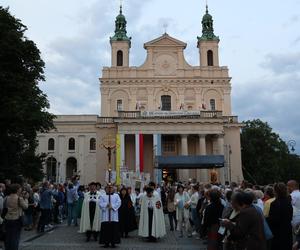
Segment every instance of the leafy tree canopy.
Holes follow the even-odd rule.
[[[245,178],[250,181],[259,184],[267,184],[282,181],[286,182],[290,179],[296,179],[300,180],[300,160],[298,156],[290,153],[287,144],[281,139],[279,135],[273,132],[269,124],[258,119],[244,122],[244,126],[241,133],[242,157],[243,170]]]
[[[40,52],[34,42],[30,40],[25,36],[26,26],[8,12],[10,11],[0,6],[0,111],[0,179],[7,178],[12,178],[21,175],[37,180],[42,177],[42,157],[35,155],[37,144],[36,140],[37,132],[45,132],[53,128],[53,120],[54,116],[47,111],[49,104],[47,97],[40,89],[38,83],[45,80],[44,73],[44,63],[40,56]]]

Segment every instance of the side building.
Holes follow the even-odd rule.
[[[213,26],[213,19],[206,6],[206,12],[202,20],[202,34],[197,40],[197,44],[199,56],[199,66],[192,66],[187,63],[184,57],[184,50],[187,44],[170,36],[166,33],[159,37],[144,44],[147,55],[144,64],[138,67],[129,65],[131,38],[127,36],[126,27],[127,23],[121,9],[116,19],[115,35],[110,38],[111,50],[111,66],[103,68],[100,80],[101,102],[101,116],[94,115],[72,116],[60,116],[55,120],[56,130],[39,135],[39,153],[46,152],[49,156],[45,164],[46,177],[62,181],[75,173],[79,173],[82,177],[84,183],[94,180],[104,182],[108,163],[107,151],[104,146],[109,137],[114,145],[112,149],[112,168],[121,179],[124,172],[136,173],[136,179],[145,173],[156,181],[167,180],[179,180],[186,181],[191,178],[204,182],[212,182],[239,181],[243,179],[241,163],[240,131],[241,125],[238,121],[238,117],[232,114],[231,105],[231,81],[227,67],[219,65],[219,37],[215,36]],[[50,147],[54,140],[56,147]]]

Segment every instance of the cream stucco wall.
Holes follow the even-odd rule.
[[[46,160],[47,159],[52,156],[57,160],[57,177],[59,181],[63,181],[68,177],[67,174],[67,160],[70,158],[75,158],[77,162],[77,173],[81,175],[82,182],[87,183],[93,180],[96,173],[95,171],[96,167],[96,150],[90,150],[90,139],[95,138],[97,144],[97,136],[96,129],[97,115],[84,115],[80,116],[72,115],[68,116],[65,115],[57,117],[54,122],[57,129],[49,131],[47,134],[38,134],[37,138],[39,145],[37,152],[39,154],[43,153],[47,154]],[[75,138],[75,150],[69,150],[68,143],[70,138]],[[54,150],[48,150],[48,139],[53,138],[55,142]],[[45,174],[46,172],[46,163],[45,165]]]
[[[116,108],[117,104],[117,100],[123,100],[123,110],[135,110],[139,109],[152,111],[159,110],[161,103],[161,95],[171,95],[172,110],[203,110],[204,106],[208,111],[210,108],[210,99],[215,99],[216,103],[216,109],[224,112],[225,115],[231,115],[230,93],[231,89],[230,79],[227,67],[219,67],[218,54],[218,48],[217,44],[205,43],[200,43],[200,51],[209,49],[213,49],[216,63],[214,67],[209,67],[201,62],[201,66],[192,66],[187,63],[184,57],[184,51],[186,44],[166,34],[152,41],[145,43],[144,47],[147,51],[147,57],[145,63],[139,67],[113,67],[104,67],[102,72],[101,85],[101,116],[112,117],[117,115]],[[120,41],[120,47],[125,43]],[[202,61],[207,59],[202,56]],[[115,42],[112,46],[116,46]],[[116,56],[113,53],[112,57]]]

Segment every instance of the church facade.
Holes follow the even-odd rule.
[[[75,174],[80,174],[83,183],[96,180],[104,183],[108,164],[108,150],[111,154],[111,168],[116,174],[117,183],[121,181],[123,172],[134,172],[137,178],[146,172],[154,181],[169,180],[183,180],[195,179],[201,182],[212,182],[239,181],[243,180],[241,161],[240,132],[241,125],[237,116],[232,115],[231,102],[231,80],[227,67],[219,65],[219,37],[215,36],[213,28],[213,20],[207,9],[202,21],[202,35],[195,40],[199,57],[199,66],[190,66],[184,58],[184,50],[187,44],[165,33],[161,36],[144,44],[147,56],[143,66],[129,66],[131,38],[127,36],[126,19],[120,7],[120,12],[116,19],[114,36],[110,38],[111,50],[111,66],[103,68],[100,80],[101,102],[101,115],[68,115],[57,116],[55,123],[56,129],[47,133],[38,135],[39,145],[38,153],[47,153],[48,157],[45,163],[45,174],[48,179],[63,181]]]

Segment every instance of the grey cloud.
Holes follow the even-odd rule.
[[[299,36],[293,41],[292,45],[298,44],[300,41],[300,36]]]
[[[298,53],[275,54],[269,54],[266,56],[266,60],[262,64],[263,67],[272,71],[273,73],[278,74],[284,74],[299,71],[300,67],[300,52],[296,52]]]
[[[294,139],[300,144],[300,126],[297,125],[300,123],[300,67],[293,65],[298,63],[296,59],[300,57],[300,54],[295,53],[294,55],[291,54],[287,56],[277,55],[267,56],[267,67],[265,68],[271,69],[271,74],[265,75],[247,82],[238,82],[233,88],[233,107],[236,114],[240,115],[240,120],[245,120],[259,118],[268,122],[285,140]]]
[[[74,21],[74,25],[78,25],[78,33],[72,37],[61,37],[54,40],[49,43],[46,51],[42,51],[46,64],[46,83],[41,84],[41,88],[47,93],[51,106],[51,111],[57,114],[80,114],[91,113],[100,114],[100,102],[99,83],[98,78],[101,74],[101,68],[105,65],[109,65],[110,59],[110,52],[109,37],[113,34],[115,17],[118,13],[118,8],[111,2],[98,1],[80,10]],[[126,15],[128,20],[133,19],[138,21],[142,5],[141,1],[133,0],[128,8],[132,9]]]

